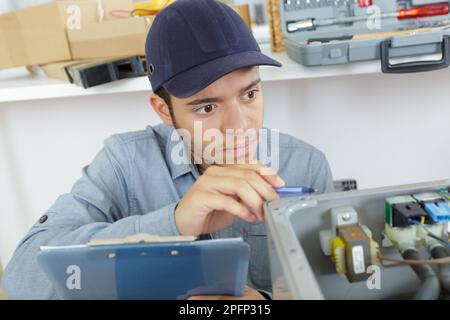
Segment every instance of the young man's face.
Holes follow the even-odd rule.
[[[177,129],[184,129],[190,132],[192,153],[202,158],[206,164],[200,166],[205,168],[208,164],[222,162],[224,164],[248,162],[255,157],[259,131],[263,124],[263,99],[258,66],[240,69],[224,76],[191,97],[182,99],[171,96],[174,118]],[[218,139],[218,132],[223,137]],[[198,139],[200,131],[202,136]]]

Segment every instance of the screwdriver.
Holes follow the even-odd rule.
[[[275,191],[279,194],[302,195],[307,195],[312,193],[317,192],[317,190],[313,188],[304,186],[283,186],[285,187],[281,187],[275,188]]]
[[[314,30],[320,26],[327,26],[337,24],[342,24],[365,20],[370,18],[371,19],[378,18],[382,19],[387,18],[392,18],[396,17],[398,20],[418,18],[442,15],[447,15],[449,12],[449,5],[447,1],[446,3],[429,4],[408,9],[403,9],[393,12],[389,12],[378,14],[368,14],[364,15],[325,19],[319,20],[314,19],[314,18],[288,22],[287,25],[287,31],[292,32],[308,30]]]

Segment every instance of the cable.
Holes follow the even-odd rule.
[[[442,287],[444,291],[448,294],[450,294],[450,265],[440,265],[439,268],[439,279]],[[449,257],[449,255],[445,247],[444,247],[440,245],[435,245],[435,246],[431,248],[430,252],[433,258],[438,259]]]
[[[439,241],[448,246],[450,246],[450,242],[449,240],[445,240],[434,234],[429,231],[425,225],[421,222],[416,221],[411,219],[408,219],[409,222],[413,224],[417,225],[422,229],[420,230],[425,231],[426,235],[427,235]]]
[[[424,264],[441,265],[450,264],[450,257],[429,260],[421,259],[400,259],[387,257],[380,255],[379,254],[378,258],[382,266],[387,268],[390,267],[405,265],[420,265]],[[385,261],[397,262],[394,264],[384,264],[384,260]]]
[[[410,266],[415,272],[422,282],[421,286],[414,296],[414,299],[419,300],[435,300],[439,298],[440,292],[440,283],[438,278],[436,274],[431,267],[427,264],[414,264]],[[416,261],[420,260],[420,255],[418,251],[414,248],[409,248],[402,253],[402,255],[406,261]]]
[[[436,257],[433,256],[434,259],[430,260],[416,259],[408,259],[410,260],[391,258],[380,255],[379,254],[378,258],[382,266],[386,268],[393,267],[408,265],[434,264],[437,265],[445,265],[450,264],[450,256]],[[423,232],[428,236],[441,242],[446,245],[450,246],[449,242],[435,235],[429,231],[427,229],[424,225],[414,220],[410,219],[409,218],[409,222],[413,224],[418,225]],[[386,261],[394,262],[396,263],[387,264],[383,263]]]

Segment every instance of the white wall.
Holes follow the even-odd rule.
[[[322,149],[328,156],[335,178],[355,177],[361,188],[416,182],[450,177],[450,77],[450,70],[403,76],[371,75],[274,82],[264,82],[266,113],[266,125],[294,135]],[[133,93],[9,103],[0,104],[0,259],[5,265],[19,240],[33,223],[53,202],[59,194],[69,191],[73,183],[80,175],[81,167],[90,162],[101,147],[104,139],[113,133],[142,129],[145,125],[159,122],[147,103],[148,92]]]
[[[21,8],[33,6],[42,4],[47,3],[52,1],[54,0],[1,0],[0,3],[0,14],[13,11]]]
[[[11,3],[7,0],[5,1],[0,1],[0,14],[1,14],[12,11],[12,7]]]

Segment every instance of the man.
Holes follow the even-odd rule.
[[[191,235],[216,238],[240,236],[251,245],[251,258],[247,286],[244,297],[207,297],[213,299],[243,298],[254,299],[266,297],[271,288],[270,274],[262,203],[279,197],[273,188],[285,185],[306,185],[324,193],[332,190],[332,178],[328,163],[323,153],[311,146],[288,135],[268,133],[272,141],[262,146],[263,100],[258,65],[281,66],[278,62],[262,54],[253,36],[239,16],[230,7],[214,0],[178,0],[157,15],[147,38],[146,49],[149,78],[154,92],[150,97],[150,103],[164,123],[141,131],[112,136],[90,165],[83,169],[82,175],[69,194],[62,195],[31,229],[19,245],[5,272],[4,287],[11,298],[57,298],[55,291],[36,263],[36,256],[41,245],[59,245],[82,244],[92,239],[123,237],[142,232],[163,235]],[[263,149],[271,151],[271,168],[262,163],[260,153]]]

